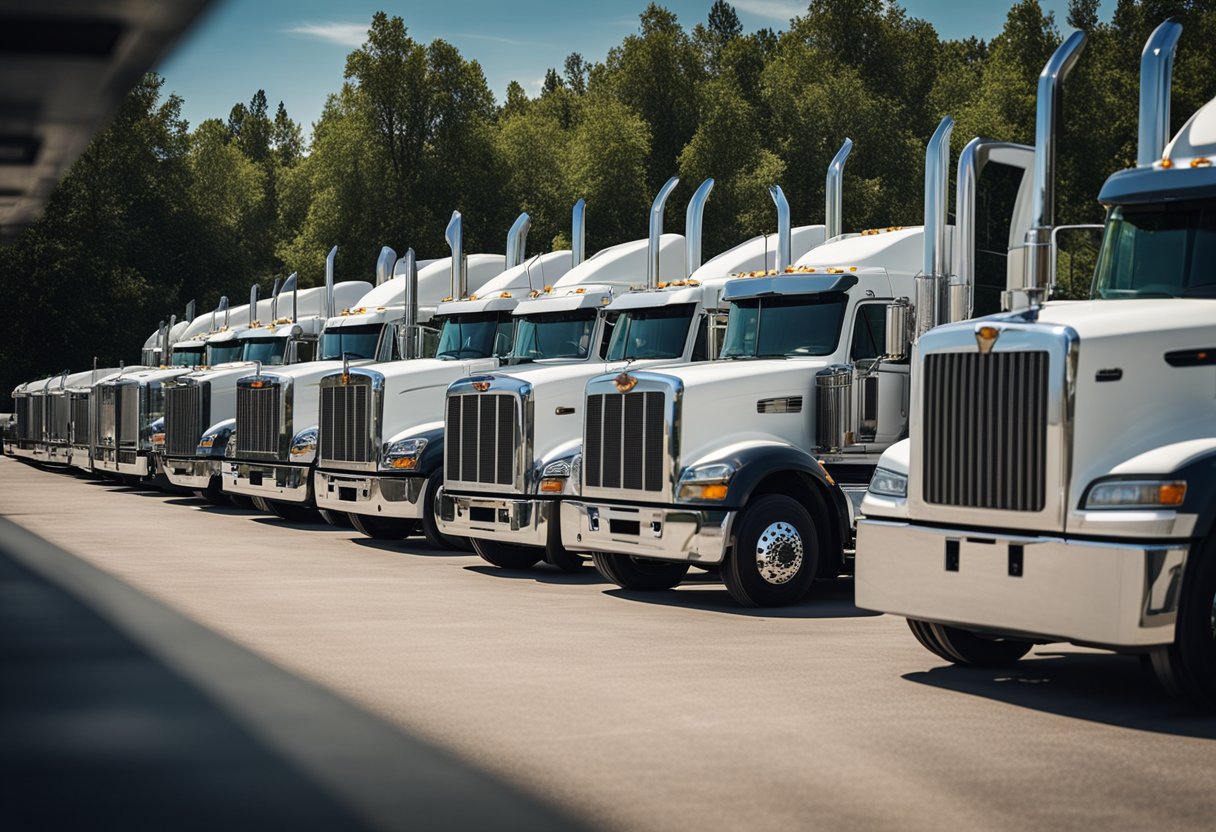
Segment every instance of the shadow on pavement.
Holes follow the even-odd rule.
[[[810,595],[799,604],[774,608],[748,608],[740,606],[721,585],[715,575],[706,574],[700,579],[687,581],[678,589],[655,592],[643,592],[619,588],[606,590],[605,594],[631,601],[749,617],[768,618],[817,619],[873,617],[881,614],[858,608],[853,603],[853,582],[849,580],[827,581],[815,584]]]
[[[542,561],[528,570],[506,569],[490,565],[475,565],[463,567],[465,570],[504,579],[515,580],[531,580],[538,583],[566,585],[603,585],[609,583],[596,570],[588,566],[576,572],[566,572]]]
[[[986,669],[948,665],[903,675],[908,681],[981,697],[1047,713],[1142,731],[1204,739],[1216,739],[1216,717],[1208,717],[1183,703],[1171,700],[1158,685],[1151,672],[1138,657],[1106,653],[1073,652],[1048,649],[1007,669]]]
[[[238,510],[244,513],[256,515],[252,518],[252,522],[283,528],[311,532],[317,531],[350,534],[352,530],[333,526],[322,521],[312,522],[302,522],[285,520],[272,515],[266,515],[256,511]]]
[[[242,830],[247,829],[337,830],[354,829],[576,829],[576,822],[480,770],[260,658],[6,520],[0,519],[0,744],[0,829]]]
[[[353,535],[350,541],[359,546],[398,554],[431,557],[463,557],[472,554],[467,551],[446,549],[434,546],[424,537],[409,537],[398,541],[388,540],[379,540],[364,536],[358,531],[351,529],[345,529],[349,534]]]

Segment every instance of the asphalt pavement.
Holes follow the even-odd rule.
[[[386,543],[364,539],[351,529],[294,525],[250,511],[212,507],[199,500],[36,469],[5,458],[0,461],[0,514],[71,554],[17,565],[66,592],[175,672],[261,744],[249,757],[270,754],[335,798],[321,807],[375,826],[392,826],[394,803],[360,791],[325,748],[340,745],[368,766],[401,755],[403,772],[440,768],[446,776],[427,788],[433,806],[484,801],[493,818],[518,810],[535,823],[632,830],[803,829],[1211,829],[1216,811],[1216,722],[1166,699],[1137,660],[1064,645],[1042,646],[1012,671],[951,668],[920,648],[901,620],[855,609],[848,580],[820,586],[802,605],[778,610],[744,611],[709,574],[671,592],[637,595],[606,584],[590,569],[573,577],[544,566],[525,572],[499,571],[469,554],[435,551],[420,540]],[[275,670],[285,690],[294,682],[337,716],[326,736],[313,737],[285,715],[294,700],[263,688],[240,689],[222,663],[199,659],[192,641],[169,637],[161,620],[127,616],[96,585],[140,599],[197,627],[212,650],[230,650]]]

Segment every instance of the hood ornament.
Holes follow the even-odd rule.
[[[627,371],[623,371],[613,379],[614,385],[619,392],[623,394],[632,390],[638,382],[638,378],[634,376],[629,375]]]
[[[478,392],[486,392],[491,387],[491,378],[486,377],[471,382],[471,386]]]
[[[987,325],[977,326],[975,333],[975,337],[980,354],[986,355],[990,353],[994,345],[1000,336],[1001,330],[995,326]]]

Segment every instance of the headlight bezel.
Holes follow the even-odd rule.
[[[319,426],[312,426],[295,433],[289,448],[289,457],[297,461],[306,463],[315,460],[319,439]]]
[[[1081,506],[1084,511],[1145,511],[1178,510],[1185,502],[1187,487],[1186,481],[1175,477],[1164,476],[1160,477],[1112,477],[1095,480],[1086,489]]]
[[[430,441],[425,437],[410,437],[391,441],[384,444],[380,457],[380,467],[389,470],[416,471],[420,464],[421,457]]]
[[[738,470],[733,463],[721,461],[691,465],[681,472],[677,485],[677,500],[689,502],[711,502],[720,503],[727,498],[729,491],[729,483]]]
[[[909,474],[878,466],[875,469],[866,491],[875,496],[890,499],[907,499]]]
[[[224,454],[235,429],[233,425],[227,425],[223,427],[210,429],[204,433],[197,443],[196,452],[200,456],[216,456]]]

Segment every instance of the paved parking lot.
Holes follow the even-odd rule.
[[[591,570],[573,577],[542,567],[526,573],[495,570],[471,555],[436,552],[417,540],[388,545],[324,526],[294,526],[252,512],[213,508],[197,500],[43,471],[6,459],[0,461],[0,514],[304,680],[320,684],[387,724],[448,751],[465,764],[588,826],[624,829],[805,829],[1211,828],[1216,807],[1216,722],[1167,701],[1136,660],[1068,647],[1043,647],[1011,673],[949,668],[918,647],[901,620],[858,611],[848,582],[822,587],[801,606],[774,611],[739,610],[709,575],[673,592],[638,596],[607,585]]]

